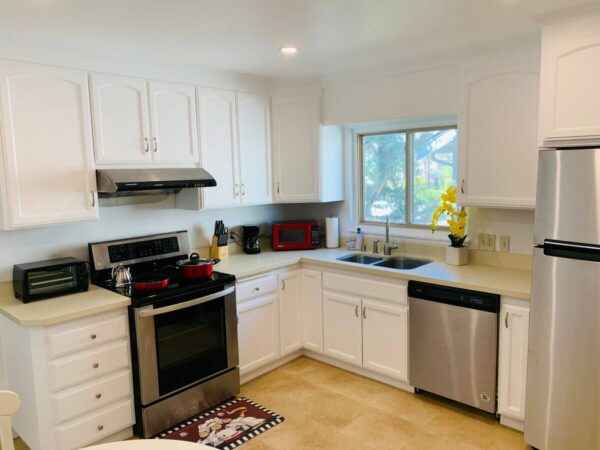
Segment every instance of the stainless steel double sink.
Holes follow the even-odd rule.
[[[336,259],[340,261],[377,267],[382,267],[400,270],[411,270],[422,266],[431,263],[431,260],[425,260],[403,257],[396,257],[384,258],[356,253],[338,258]]]

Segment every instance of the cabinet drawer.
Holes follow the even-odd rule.
[[[323,288],[336,291],[349,293],[358,296],[385,300],[403,304],[408,304],[407,293],[407,283],[403,281],[392,283],[377,280],[361,278],[329,273],[323,273]]]
[[[275,292],[277,287],[277,278],[275,274],[253,278],[249,280],[237,283],[236,290],[237,288],[237,298],[238,302],[262,296],[272,292]]]
[[[123,312],[124,313],[105,315],[91,321],[79,321],[74,323],[62,325],[49,330],[48,337],[49,357],[52,358],[69,353],[75,352],[129,336],[128,335],[127,313]]]
[[[133,402],[129,399],[111,406],[92,414],[87,415],[73,423],[57,428],[58,448],[65,450],[76,449],[99,441],[134,424]]]
[[[54,396],[54,406],[56,414],[56,423],[61,423],[81,415],[108,405],[120,399],[131,397],[132,393],[131,384],[131,376],[129,370],[125,370],[115,374],[111,374],[96,381],[82,385],[60,393]]]
[[[55,361],[50,363],[50,384],[53,391],[58,391],[67,387],[84,382],[123,368],[127,368],[130,366],[129,351],[129,341],[121,341],[100,347]]]

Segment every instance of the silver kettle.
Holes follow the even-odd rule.
[[[129,268],[124,266],[121,263],[120,265],[112,269],[111,276],[113,284],[117,287],[124,286],[131,284],[131,279],[132,279]]]

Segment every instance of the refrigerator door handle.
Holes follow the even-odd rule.
[[[572,259],[591,261],[600,261],[600,245],[561,241],[547,239],[544,242],[544,255]]]

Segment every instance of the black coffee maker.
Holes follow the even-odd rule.
[[[243,249],[246,254],[257,254],[261,252],[261,250],[258,237],[259,237],[259,226],[242,226],[243,240]]]

